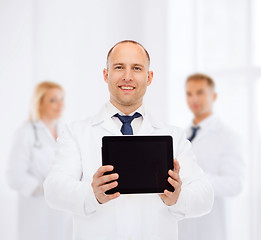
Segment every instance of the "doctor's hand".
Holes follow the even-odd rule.
[[[109,165],[105,166],[103,166],[99,168],[93,176],[93,181],[91,185],[93,189],[93,191],[98,202],[101,204],[105,203],[120,196],[120,194],[119,192],[113,193],[115,194],[106,195],[105,192],[111,189],[116,187],[118,184],[117,180],[116,182],[115,180],[119,178],[119,175],[116,173],[111,174],[107,175],[104,175],[105,172],[109,172],[113,170],[113,166]]]
[[[168,172],[169,175],[168,182],[174,187],[175,191],[173,192],[171,192],[165,189],[163,194],[159,194],[159,195],[164,203],[169,206],[176,204],[177,201],[179,197],[181,190],[182,182],[180,179],[179,173],[180,169],[180,166],[177,160],[178,159],[174,159],[174,171],[170,170]]]

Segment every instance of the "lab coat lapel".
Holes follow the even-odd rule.
[[[200,128],[202,128],[197,135],[193,141],[195,142],[200,141],[200,140],[205,138],[205,136],[209,134],[211,132],[215,133],[215,132],[219,131],[221,126],[220,123],[220,122],[217,117],[213,115],[214,116],[211,116],[206,125],[204,125]]]
[[[50,131],[47,127],[42,120],[40,120],[34,123],[34,124],[36,127],[37,134],[39,134],[39,133],[42,129],[46,134],[48,137],[48,138],[52,144],[56,144],[56,141],[52,135]]]
[[[102,122],[101,127],[108,131],[109,132],[114,135],[122,135],[119,128],[118,130],[117,127],[115,123],[113,122],[112,118],[108,118],[110,117],[107,118]]]
[[[202,140],[200,139],[205,139],[203,138],[207,135],[208,131],[209,130],[202,128],[204,129],[200,129],[197,134],[195,138],[194,137],[193,142],[196,142]]]
[[[120,131],[115,124],[112,119],[108,114],[106,111],[106,107],[104,106],[98,114],[94,116],[93,121],[93,125],[101,125],[99,126],[110,133],[110,134],[115,135],[122,135]]]
[[[154,134],[152,133],[156,130],[155,129],[163,128],[163,124],[157,120],[147,112],[146,112],[142,123],[140,129],[138,133],[138,135],[145,135]]]
[[[139,131],[138,130],[138,135],[143,135],[152,133],[154,129],[151,123],[148,118],[144,118]]]
[[[115,135],[122,135],[120,131],[115,124],[112,119],[108,114],[106,111],[106,107],[104,106],[101,110],[93,119],[93,125],[99,125],[105,130],[109,132],[110,134]],[[154,129],[164,128],[163,124],[156,119],[152,116],[146,111],[145,110],[145,115],[143,116],[143,120],[137,135],[147,135],[152,134],[156,130]]]

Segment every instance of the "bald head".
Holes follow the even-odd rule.
[[[151,83],[153,78],[153,72],[149,70],[149,60],[145,50],[140,44],[135,43],[127,41],[125,41],[117,44],[109,51],[108,55],[107,68],[103,69],[104,81],[108,84],[108,88],[110,93],[110,102],[118,109],[123,113],[127,115],[139,108],[143,102],[143,98],[146,92],[147,88]]]
[[[115,44],[109,51],[107,55],[107,68],[109,68],[109,64],[111,55],[112,55],[115,50],[116,47],[123,44],[134,44],[140,47],[144,53],[144,54],[147,59],[148,67],[149,69],[150,63],[150,58],[149,54],[145,48],[139,43],[135,41],[131,40],[124,40],[122,41],[121,41]]]

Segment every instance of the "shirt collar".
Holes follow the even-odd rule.
[[[114,106],[109,102],[107,102],[103,107],[92,119],[92,125],[96,125],[108,120],[108,119],[112,119],[112,118],[116,113],[120,113],[120,111]],[[148,122],[154,127],[158,128],[162,128],[166,125],[162,123],[162,122],[155,118],[147,111],[146,112],[146,107],[143,105],[137,109],[133,114],[136,112],[139,112],[142,116],[142,120],[146,122]]]
[[[199,123],[200,124],[195,125],[193,122],[193,120],[191,126],[194,127],[199,126],[201,130],[202,129],[209,129],[216,130],[217,128],[217,116],[215,114],[211,114],[211,115]]]
[[[106,110],[110,117],[112,117],[116,114],[118,113],[119,115],[124,116],[125,114],[121,112],[110,102],[108,102],[105,107],[106,107]],[[142,116],[143,118],[145,115],[145,110],[143,105],[142,104],[139,108],[130,114],[129,115],[129,116],[133,116],[135,113],[136,112],[140,113]]]

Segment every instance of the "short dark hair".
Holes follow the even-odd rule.
[[[141,47],[142,47],[146,54],[148,60],[149,66],[150,64],[150,57],[148,52],[144,47],[143,45],[136,41],[132,40],[125,40],[121,41],[115,44],[109,51],[107,55],[107,60],[106,64],[108,68],[108,60],[111,53],[114,48],[118,45],[124,43],[131,43],[139,45]]]
[[[215,83],[213,79],[209,76],[205,74],[201,73],[197,73],[190,75],[187,77],[186,84],[191,81],[206,80],[207,84],[214,89],[215,89]]]

